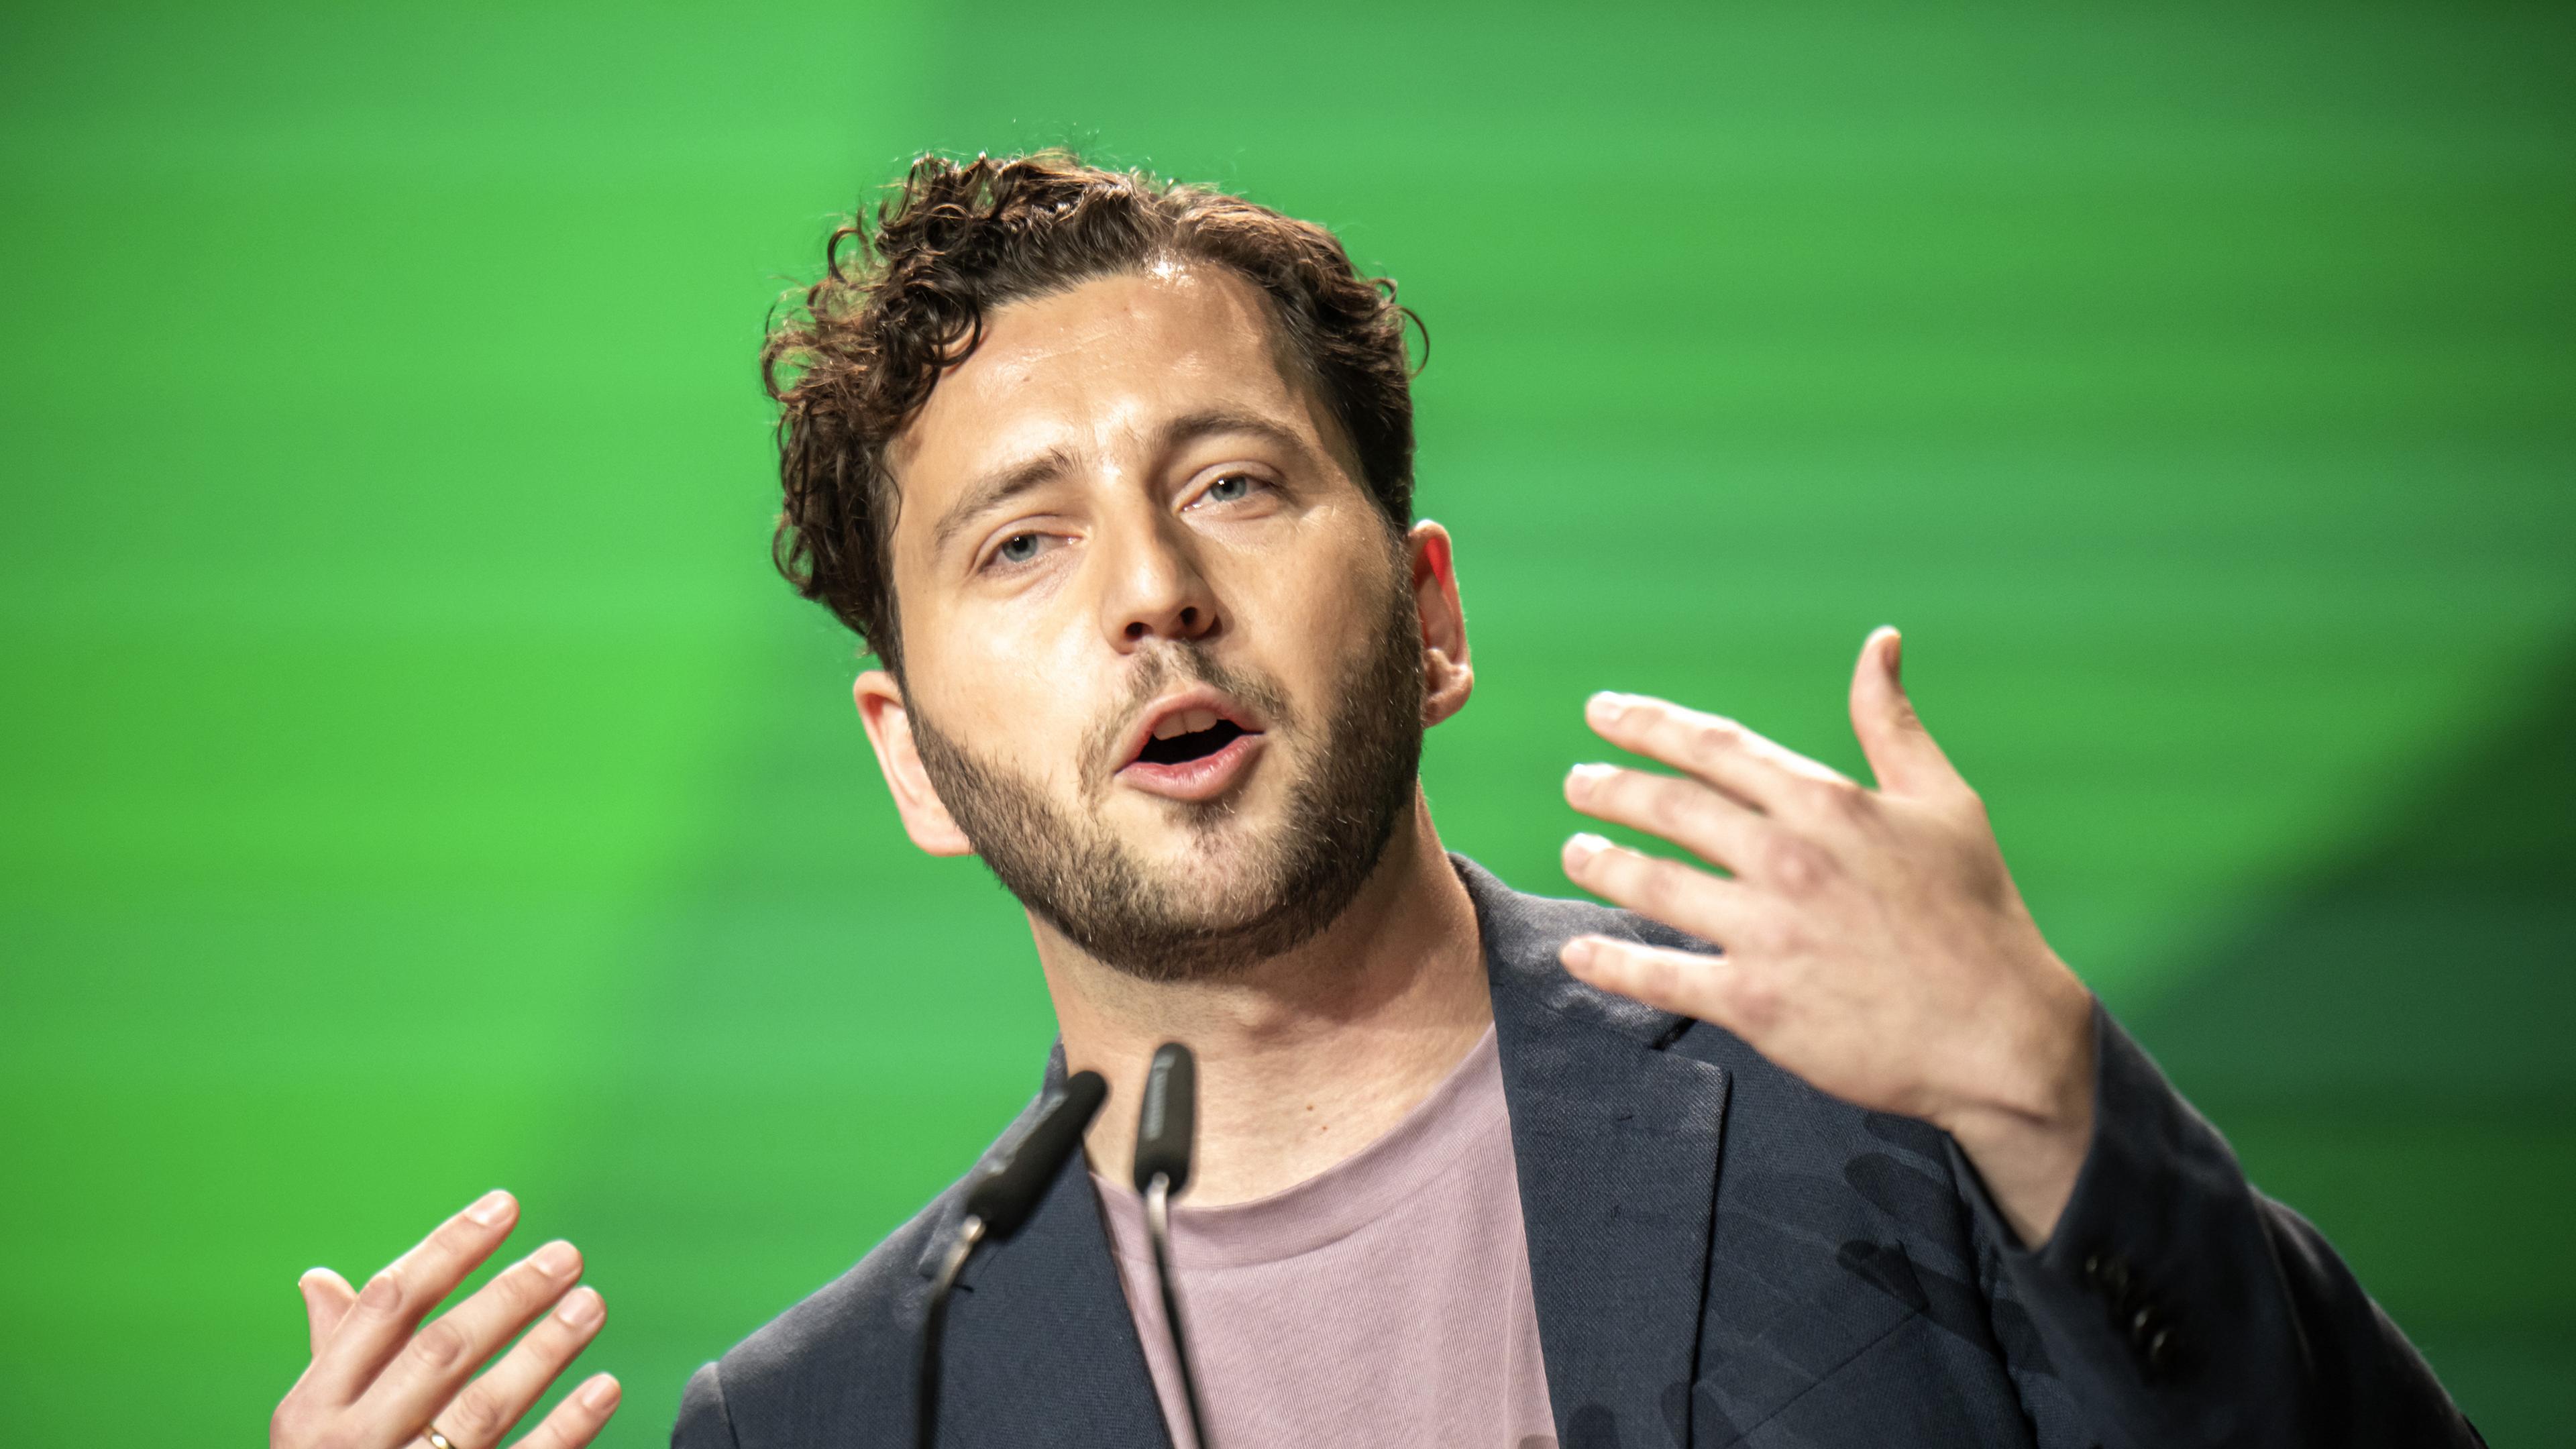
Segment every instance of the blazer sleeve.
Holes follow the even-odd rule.
[[[2420,1357],[2310,1223],[2251,1188],[2226,1142],[2170,1085],[2148,1055],[2096,1004],[2097,1078],[2094,1136],[2069,1203],[2049,1241],[2036,1252],[2022,1247],[1954,1141],[1948,1150],[1981,1230],[1997,1248],[2011,1295],[2029,1315],[2046,1355],[2090,1427],[2105,1443],[2132,1446],[2464,1446],[2484,1444]]]
[[[702,1365],[689,1379],[672,1433],[672,1449],[738,1449],[738,1442],[725,1404],[719,1365],[713,1362]]]

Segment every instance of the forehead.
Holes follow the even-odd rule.
[[[1332,450],[1314,399],[1285,354],[1269,302],[1253,284],[1222,267],[1173,263],[1089,280],[1062,292],[1010,303],[987,314],[981,342],[967,361],[944,375],[889,453],[904,498],[897,529],[907,529],[976,477],[1053,449],[1115,467],[1126,444],[1151,437],[1162,419],[1215,406],[1257,413],[1310,437],[1320,452]]]

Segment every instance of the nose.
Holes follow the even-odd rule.
[[[1095,556],[1104,565],[1106,578],[1101,599],[1103,630],[1113,648],[1130,653],[1153,641],[1188,642],[1207,639],[1223,627],[1214,595],[1185,529],[1158,515],[1121,522],[1095,536]]]

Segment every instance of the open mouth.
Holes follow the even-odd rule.
[[[1178,765],[1213,755],[1247,732],[1242,727],[1220,717],[1216,717],[1202,728],[1180,730],[1167,736],[1158,735],[1147,740],[1137,756],[1137,762],[1155,765]],[[1204,710],[1192,714],[1210,714]],[[1195,722],[1184,718],[1183,724]]]
[[[1266,743],[1260,717],[1204,685],[1158,702],[1134,727],[1129,756],[1116,775],[1128,787],[1173,801],[1201,803],[1218,799],[1241,785]]]

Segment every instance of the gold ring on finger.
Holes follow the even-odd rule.
[[[453,1443],[432,1424],[424,1427],[420,1432],[420,1437],[427,1442],[431,1449],[455,1449]]]

